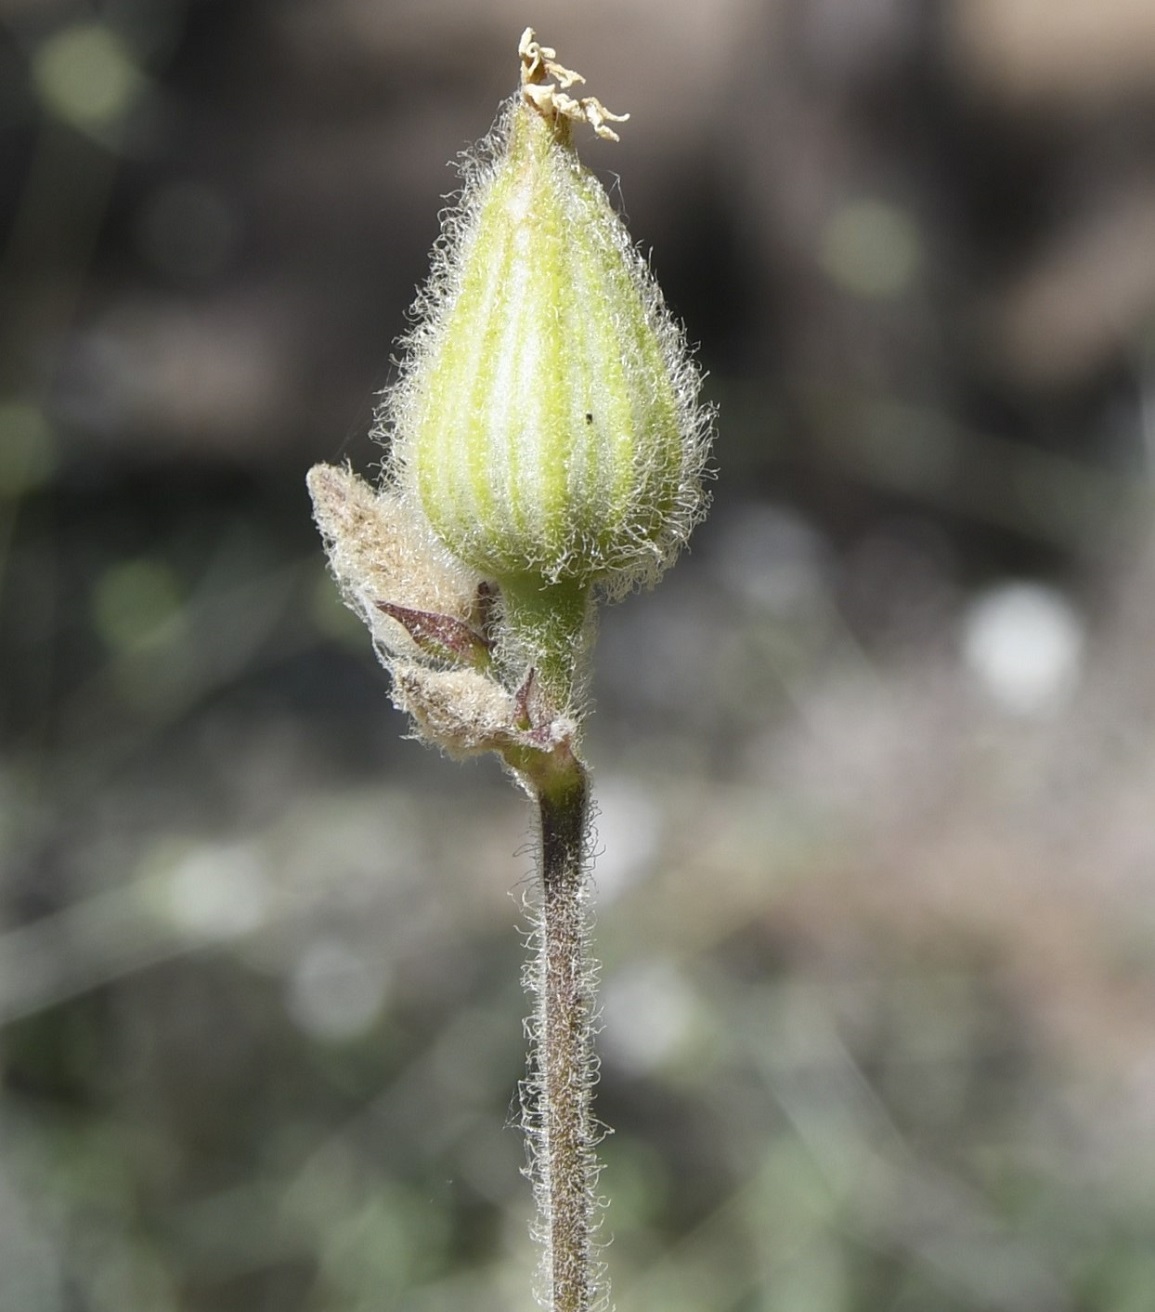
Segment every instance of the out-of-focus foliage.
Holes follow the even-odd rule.
[[[451,179],[443,162],[483,131],[515,78],[515,38],[529,20],[631,118],[619,147],[592,143],[586,158],[620,189],[672,303],[698,340],[722,414],[714,515],[662,589],[605,614],[590,749],[601,804],[598,950],[604,962],[603,1114],[616,1303],[629,1312],[1141,1312],[1155,1305],[1155,1133],[1150,1052],[1155,1038],[1155,580],[1149,463],[1155,302],[1155,22],[1144,4],[1053,5],[1040,0],[741,0],[516,7],[437,0],[0,0],[0,1308],[5,1312],[504,1312],[527,1305],[529,1201],[512,1109],[523,1061],[519,923],[527,816],[495,771],[449,765],[405,742],[366,644],[339,605],[309,519],[302,474],[316,460],[378,460],[364,435]]]

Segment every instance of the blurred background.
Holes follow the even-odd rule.
[[[1146,1312],[1155,1306],[1155,559],[1150,468],[1155,394],[1155,7],[1146,0],[538,0],[534,9],[496,0],[0,0],[0,1311],[14,1312],[506,1312],[529,1307],[528,1193],[514,1118],[524,1060],[521,903],[531,868],[526,808],[492,762],[456,766],[407,742],[365,635],[339,606],[309,514],[303,475],[319,459],[374,470],[371,412],[456,175],[445,164],[484,132],[515,79],[517,37],[528,22],[613,110],[632,112],[620,146],[584,141],[699,349],[720,414],[713,515],[663,586],[604,614],[589,747],[599,799],[598,952],[603,963],[602,1085],[610,1261],[621,1312]]]

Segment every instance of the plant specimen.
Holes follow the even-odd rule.
[[[389,449],[383,484],[374,489],[346,468],[318,465],[308,475],[317,521],[345,602],[367,622],[399,706],[412,716],[418,736],[455,756],[494,751],[537,807],[540,882],[535,910],[534,953],[525,977],[534,1001],[523,1109],[543,1253],[539,1299],[548,1312],[590,1312],[607,1297],[596,1245],[599,1128],[592,1110],[594,979],[589,959],[589,784],[580,744],[596,603],[653,583],[676,555],[705,506],[702,483],[712,425],[712,413],[699,404],[700,375],[650,273],[596,178],[579,162],[571,135],[576,123],[616,141],[612,123],[624,121],[593,98],[568,94],[582,81],[527,29],[520,42],[521,84],[464,170],[464,188],[434,250],[431,274],[416,303],[399,380],[384,396],[379,432]]]

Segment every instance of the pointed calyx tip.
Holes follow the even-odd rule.
[[[519,44],[521,64],[521,93],[525,100],[547,118],[556,120],[560,118],[589,124],[599,137],[616,141],[621,138],[607,124],[611,122],[623,122],[629,119],[629,114],[619,115],[610,111],[594,97],[574,98],[565,93],[572,86],[586,81],[582,75],[566,68],[556,61],[556,50],[538,43],[534,29],[526,27]]]

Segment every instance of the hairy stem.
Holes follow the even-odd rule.
[[[580,695],[590,636],[591,589],[588,583],[566,580],[551,585],[538,576],[525,575],[502,579],[503,626],[511,641],[516,683],[525,668],[533,667],[544,688],[558,710],[569,709],[576,693]]]
[[[598,1165],[594,1149],[598,1137],[592,1112],[594,1069],[592,1044],[593,978],[587,958],[588,926],[586,864],[586,835],[589,793],[586,773],[576,759],[565,780],[538,792],[541,833],[542,888],[541,920],[532,980],[537,992],[531,1084],[532,1101],[526,1119],[533,1153],[533,1173],[544,1247],[545,1305],[549,1312],[591,1312],[597,1294],[599,1269],[593,1243]]]

